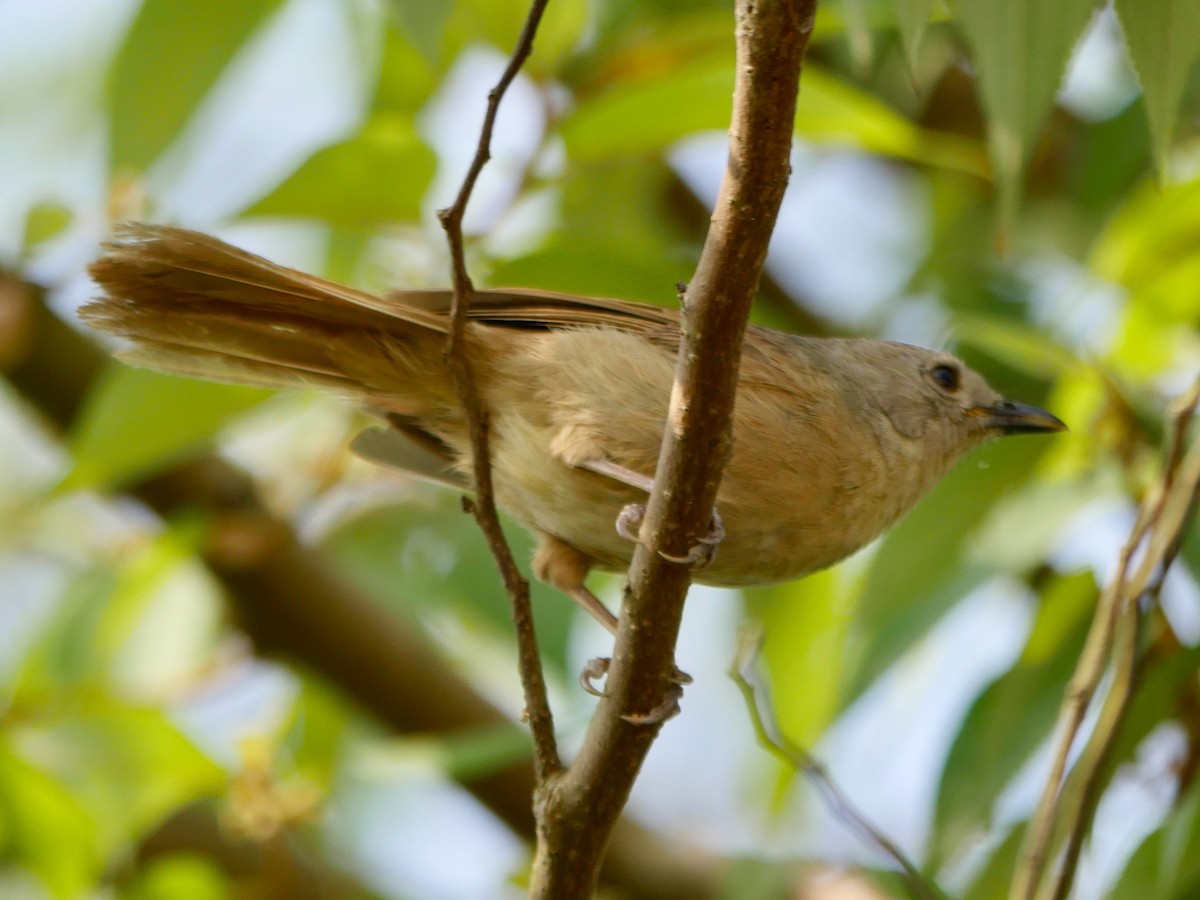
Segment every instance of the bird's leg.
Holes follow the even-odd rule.
[[[698,539],[685,556],[675,556],[660,550],[659,555],[668,561],[701,569],[710,564],[715,557],[717,547],[725,536],[725,529],[719,511],[714,507],[712,514],[712,521],[709,533]],[[604,458],[595,458],[579,462],[580,467],[648,493],[653,489],[653,479]],[[639,541],[638,531],[645,515],[645,505],[641,503],[626,504],[618,516],[615,525],[617,533],[623,538],[635,543]]]
[[[615,637],[618,625],[617,617],[583,584],[591,565],[591,560],[579,550],[554,536],[543,534],[533,559],[533,569],[536,577],[569,597],[585,610]],[[664,721],[677,713],[683,686],[693,682],[691,676],[675,667],[669,679],[671,685],[664,703],[657,709],[645,714],[628,714],[622,717],[632,724],[645,725]],[[606,676],[611,660],[601,657],[590,660],[580,675],[580,683],[584,690],[598,698],[606,695],[594,685],[594,681]]]
[[[592,563],[591,559],[571,545],[553,536],[543,534],[534,556],[533,567],[535,577],[566,595],[586,611],[615,637],[617,630],[617,618],[586,586],[584,582]]]

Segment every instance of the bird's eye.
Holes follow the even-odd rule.
[[[930,374],[935,383],[941,388],[948,392],[952,392],[957,391],[960,386],[960,374],[957,368],[948,364],[940,364],[930,369]]]

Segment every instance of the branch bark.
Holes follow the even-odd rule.
[[[486,538],[509,597],[518,647],[519,668],[526,704],[525,717],[529,725],[534,745],[534,771],[538,788],[562,769],[538,646],[527,579],[522,576],[502,530],[494,499],[489,448],[488,412],[483,406],[465,339],[468,309],[474,289],[466,267],[462,223],[475,183],[490,155],[491,138],[501,100],[532,50],[533,41],[548,0],[534,0],[515,49],[497,85],[490,92],[476,152],[453,204],[437,213],[447,235],[452,261],[453,289],[450,332],[446,352],[454,386],[464,408],[469,426],[475,496],[470,508]]]
[[[685,557],[694,537],[708,533],[720,478],[729,451],[731,421],[743,335],[787,179],[800,66],[812,31],[816,0],[739,0],[736,9],[737,74],[727,167],[697,272],[684,297],[682,342],[657,473],[641,532],[644,538],[632,561],[605,697],[598,706],[579,756],[563,774],[553,779],[538,809],[538,845],[530,896],[557,900],[591,897],[607,840],[662,722],[637,725],[622,718],[670,710],[679,687],[671,682],[675,648],[690,572],[664,559],[660,552]]]

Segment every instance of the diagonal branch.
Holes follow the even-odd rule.
[[[737,72],[727,168],[697,272],[684,297],[682,340],[655,484],[640,533],[646,542],[635,550],[605,697],[598,706],[578,757],[564,774],[552,782],[540,808],[538,853],[534,866],[531,896],[541,898],[588,898],[608,837],[660,725],[632,723],[622,716],[644,716],[671,709],[679,687],[671,683],[675,646],[690,574],[686,567],[667,561],[659,552],[685,557],[694,536],[709,532],[718,485],[731,443],[731,421],[743,333],[788,175],[792,132],[800,65],[812,31],[816,0],[739,0],[736,9]]]
[[[519,667],[525,695],[526,713],[534,744],[536,778],[539,785],[561,768],[538,648],[527,579],[522,576],[504,537],[495,504],[490,461],[488,412],[484,408],[466,344],[467,310],[474,291],[465,261],[462,225],[465,211],[478,176],[490,157],[491,139],[500,102],[532,50],[533,41],[548,0],[534,0],[509,63],[490,94],[476,152],[453,204],[437,213],[446,234],[452,258],[453,290],[450,332],[446,351],[451,376],[467,417],[472,453],[475,498],[470,508],[486,538],[499,569],[510,600],[518,645]]]
[[[769,689],[758,669],[758,660],[763,640],[762,632],[747,628],[741,635],[737,655],[728,672],[742,695],[760,745],[785,764],[805,775],[828,809],[865,847],[893,864],[910,896],[919,900],[944,900],[945,895],[931,879],[926,878],[897,845],[857,810],[833,780],[825,766],[809,752],[786,738],[774,718]]]
[[[1116,575],[1102,593],[1088,638],[1060,708],[1057,744],[1049,776],[1033,818],[1010,894],[1014,900],[1063,897],[1069,891],[1080,851],[1098,796],[1100,770],[1116,739],[1139,675],[1139,631],[1144,611],[1156,604],[1167,572],[1179,550],[1184,532],[1193,516],[1200,488],[1200,441],[1187,442],[1200,406],[1199,380],[1178,402],[1171,423],[1172,439],[1162,473],[1143,498],[1133,530],[1121,552]],[[1096,725],[1072,771],[1067,773],[1068,762],[1089,706],[1110,669],[1113,676]],[[1050,864],[1060,854],[1057,868]]]

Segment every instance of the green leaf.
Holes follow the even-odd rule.
[[[144,170],[170,145],[238,50],[280,4],[282,0],[207,0],[201,4],[181,0],[145,0],[111,68],[109,88],[110,124],[110,163],[113,169]]]
[[[442,0],[433,4],[427,0],[389,0],[388,7],[393,13],[400,29],[408,39],[409,43],[425,57],[431,64],[435,64],[441,57],[442,48],[446,25],[455,8],[455,0]]]
[[[1188,790],[1162,826],[1145,839],[1131,859],[1111,893],[1107,895],[1108,900],[1192,900],[1200,889],[1200,782],[1193,780]]]
[[[1016,371],[1042,378],[1053,377],[1064,369],[1079,364],[1078,359],[1049,334],[1024,321],[992,315],[959,314],[954,317],[955,332],[960,342],[984,351]]]
[[[846,704],[855,698],[941,617],[952,605],[992,575],[991,568],[961,565],[974,531],[988,515],[994,503],[1019,487],[1031,474],[1044,446],[1013,438],[979,449],[955,468],[884,539],[870,566],[853,622],[854,664],[847,666],[847,687],[842,698]]]
[[[971,47],[984,109],[987,115],[990,151],[998,182],[1001,205],[1001,219],[1006,227],[1015,219],[1021,180],[1039,132],[1050,111],[1076,41],[1087,24],[1096,4],[1095,0],[949,0]]]
[[[896,0],[896,19],[906,59],[910,69],[916,71],[920,45],[933,10],[934,0]]]
[[[169,376],[124,366],[113,366],[90,392],[69,441],[75,465],[61,486],[64,490],[99,486],[114,487],[163,468],[196,449],[236,417],[272,396],[270,391],[240,386],[220,385]]]
[[[871,21],[871,13],[868,0],[842,0],[846,30],[846,35],[850,53],[850,57],[857,74],[864,75],[869,72],[875,55],[875,44]]]
[[[733,63],[726,53],[710,54],[696,61],[671,68],[667,74],[620,82],[606,93],[584,100],[564,126],[563,133],[572,159],[589,162],[662,152],[673,142],[696,132],[727,129],[729,122],[729,98],[733,83]],[[923,130],[883,102],[810,62],[806,66],[795,119],[796,134],[809,140],[849,146],[976,175],[985,174],[988,166],[977,143],[953,135]]]
[[[1055,580],[1044,593],[1038,615],[1019,663],[980,694],[963,723],[947,758],[939,787],[931,852],[935,867],[942,864],[985,833],[995,799],[1051,731],[1062,697],[1063,689],[1072,672],[1085,635],[1097,588],[1089,572]]]
[[[121,895],[121,900],[179,900],[184,897],[190,900],[226,900],[235,895],[222,870],[212,860],[197,854],[176,853],[169,855],[156,857],[140,868],[135,879]]]
[[[469,627],[483,626],[488,633],[512,640],[511,612],[501,582],[485,540],[472,518],[463,513],[457,493],[431,489],[424,497],[415,496],[410,503],[373,509],[342,524],[328,536],[322,545],[346,575],[360,587],[403,613],[414,616],[420,610],[458,610]],[[539,639],[548,663],[565,672],[570,624],[575,614],[573,604],[559,593],[535,581],[531,583],[531,598],[537,620]],[[532,555],[532,540],[523,529],[506,529],[516,560],[528,560]]]
[[[969,887],[962,895],[962,900],[993,900],[1007,896],[1020,851],[1025,841],[1026,827],[1022,825],[1011,830],[1001,844],[997,847],[981,870],[972,881]]]
[[[276,189],[249,208],[245,215],[286,216],[318,219],[338,227],[362,229],[419,217],[423,197],[436,169],[436,159],[432,150],[418,136],[410,118],[400,114],[376,114],[353,138],[317,152]]]
[[[60,234],[72,221],[72,211],[66,207],[58,204],[42,203],[31,207],[26,214],[22,246],[27,252],[36,246]]]
[[[1129,55],[1141,85],[1159,176],[1166,175],[1169,148],[1174,134],[1180,106],[1197,59],[1200,55],[1200,5],[1194,0],[1115,0],[1115,8],[1123,30]]]
[[[772,685],[805,685],[805,690],[777,690],[772,694],[779,725],[789,738],[806,747],[813,746],[837,714],[844,662],[845,636],[850,624],[853,605],[846,596],[846,576],[836,568],[816,573],[796,582],[747,592],[748,610],[761,624],[766,637],[762,648],[762,661]]]
[[[666,305],[675,302],[676,284],[693,273],[697,249],[682,232],[678,218],[669,215],[669,200],[674,180],[661,160],[634,158],[604,165],[575,167],[562,186],[555,230],[538,250],[516,258],[497,262],[490,278],[494,284],[516,284],[597,296],[612,296]]]
[[[36,754],[54,776],[88,812],[93,820],[105,825],[98,835],[102,855],[119,853],[154,824],[181,805],[218,793],[226,782],[226,773],[182,735],[161,710],[121,706],[111,701],[97,700],[48,726],[23,731],[15,737],[27,757]]]
[[[11,860],[26,867],[41,879],[50,893],[57,897],[80,897],[95,881],[103,864],[96,846],[98,834],[97,823],[58,781],[28,763],[5,741],[0,743],[0,852],[6,860]]]

